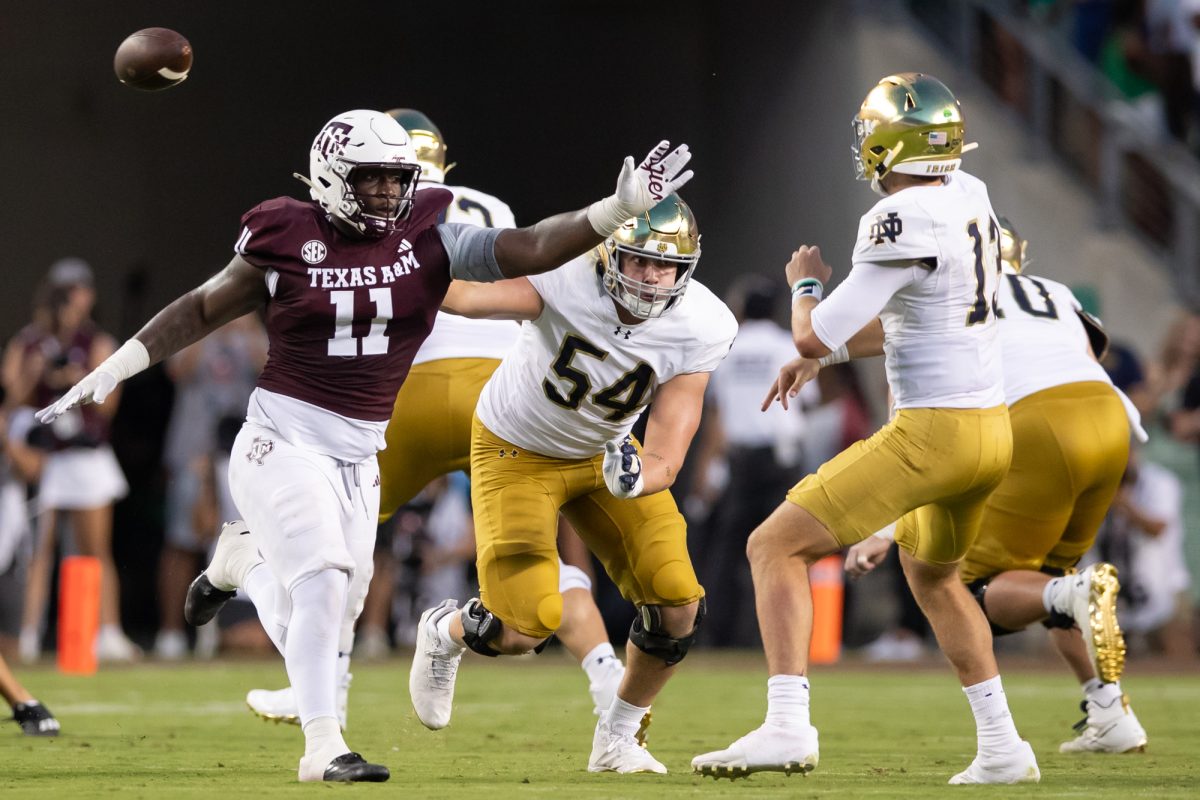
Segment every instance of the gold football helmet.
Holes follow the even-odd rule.
[[[446,165],[446,144],[438,128],[427,115],[417,109],[397,108],[385,112],[398,122],[410,134],[416,153],[416,157],[422,168],[421,180],[444,183],[445,175],[455,164]]]
[[[676,195],[672,194],[645,213],[629,220],[597,248],[597,271],[608,294],[633,315],[643,319],[658,317],[674,306],[684,294],[700,257],[700,238],[695,217],[685,202]],[[638,281],[624,274],[620,268],[620,255],[625,252],[677,264],[675,284],[670,287],[657,286]]]
[[[1000,255],[1004,271],[1020,274],[1027,261],[1026,253],[1028,242],[1020,237],[1010,220],[1002,216],[998,220],[1000,228]]]
[[[857,179],[871,181],[876,190],[878,181],[893,171],[906,174],[936,176],[955,171],[961,163],[961,154],[978,145],[964,145],[964,122],[960,104],[949,89],[936,78],[920,73],[900,73],[883,78],[867,95],[852,122],[854,133],[853,152]]]

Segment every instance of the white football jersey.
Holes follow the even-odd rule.
[[[1004,367],[1005,401],[1010,406],[1034,392],[1069,383],[1096,381],[1111,384],[1111,380],[1099,363],[1089,356],[1087,334],[1077,313],[1081,305],[1068,287],[1049,279],[1022,274],[1005,274],[1001,281],[998,302],[1002,315],[999,332]]]
[[[545,304],[539,319],[524,325],[516,347],[509,352],[483,389],[476,411],[483,423],[492,432],[515,445],[546,456],[569,459],[588,458],[602,452],[607,441],[627,434],[660,385],[681,374],[713,371],[725,357],[737,333],[737,323],[731,311],[709,289],[692,279],[684,296],[665,315],[630,326],[620,322],[613,299],[605,292],[596,270],[596,256],[590,252],[550,272],[528,277]]]
[[[896,407],[988,408],[1004,403],[1002,366],[993,307],[999,274],[999,228],[984,182],[960,170],[947,176],[945,184],[910,187],[880,200],[861,220],[853,256],[854,263],[917,263],[915,279],[891,297],[880,314],[885,336],[885,366]]]
[[[477,320],[438,311],[432,331],[414,357],[413,365],[446,358],[475,358],[500,359],[515,344],[520,332],[520,324],[504,320]],[[454,199],[446,212],[445,222],[474,224],[487,227],[506,228],[516,227],[514,216],[509,206],[496,197],[468,187],[456,186],[443,186],[454,194]],[[432,187],[440,184],[429,182]]]

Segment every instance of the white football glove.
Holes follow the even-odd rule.
[[[55,402],[37,412],[35,416],[38,422],[45,424],[50,423],[71,409],[90,402],[102,404],[120,382],[145,369],[149,364],[149,355],[144,345],[135,338],[129,340],[94,370],[72,387]]]
[[[647,212],[661,201],[684,186],[693,177],[693,170],[683,170],[692,157],[688,145],[682,144],[671,151],[669,141],[663,139],[637,166],[631,156],[626,157],[618,178],[616,193],[591,205],[587,211],[588,219],[598,234],[607,237],[617,230],[629,219]]]
[[[641,460],[629,435],[620,440],[611,440],[606,442],[603,469],[606,484],[611,494],[618,498],[625,499],[634,498],[640,495],[644,488]]]
[[[116,387],[119,382],[115,376],[98,368],[89,374],[68,390],[65,394],[52,404],[36,412],[36,419],[43,424],[49,424],[71,409],[90,402],[101,404]]]

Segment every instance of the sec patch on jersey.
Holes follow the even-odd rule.
[[[126,38],[119,46],[114,57],[114,70],[119,80],[124,84],[143,91],[156,91],[174,86],[186,79],[192,65],[193,57],[192,47],[186,38],[174,31],[166,28],[154,27],[137,31]]]

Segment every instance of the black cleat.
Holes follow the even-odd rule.
[[[184,615],[186,621],[193,626],[201,626],[213,619],[226,602],[235,597],[236,591],[219,590],[210,582],[205,573],[201,572],[199,576],[190,584],[185,600]]]
[[[18,703],[13,706],[13,720],[19,724],[25,735],[31,736],[52,737],[57,736],[60,731],[59,723],[48,709],[36,701],[26,704]]]
[[[362,756],[354,752],[350,752],[333,759],[325,770],[323,781],[358,782],[386,782],[390,777],[390,772],[386,766],[368,763]]]

